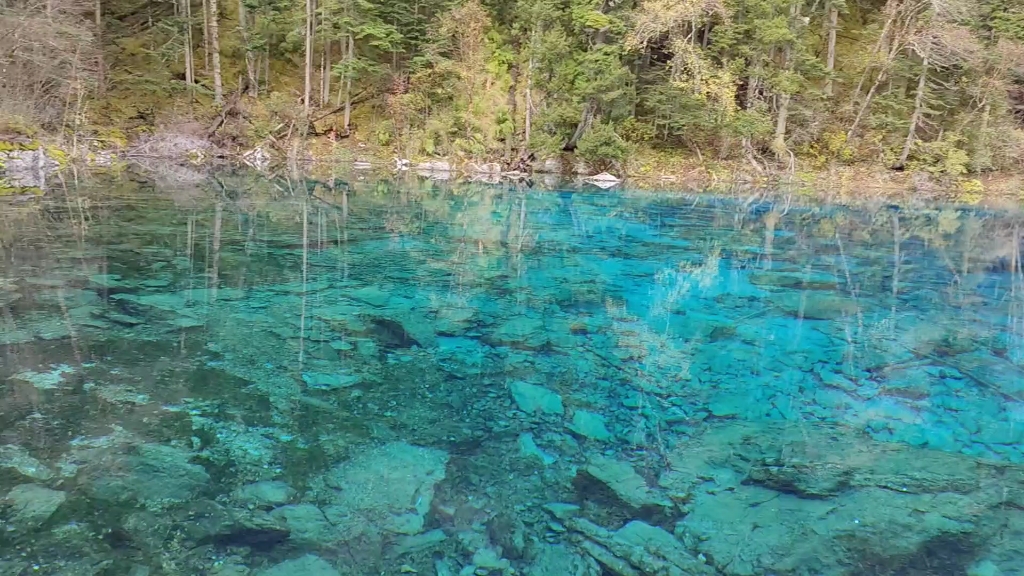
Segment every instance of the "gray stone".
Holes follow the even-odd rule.
[[[606,426],[604,417],[594,413],[583,410],[576,410],[571,423],[566,426],[575,433],[586,438],[602,441],[608,441],[613,438]]]
[[[560,520],[566,520],[577,516],[580,510],[580,506],[566,503],[548,503],[542,507]]]
[[[689,554],[683,546],[670,534],[661,529],[639,521],[631,522],[617,532],[611,532],[584,519],[579,518],[568,521],[569,528],[587,537],[591,546],[583,546],[585,550],[608,569],[623,576],[632,576],[636,574],[661,574],[677,576],[715,575],[715,570]]]
[[[671,534],[660,528],[652,526],[641,521],[631,521],[615,533],[616,539],[623,541],[636,547],[643,548],[672,565],[683,569],[685,573],[693,573],[710,572],[709,568],[701,563],[689,553],[683,545]]]
[[[329,544],[335,542],[338,538],[338,532],[318,507],[312,504],[297,504],[276,508],[270,513],[270,517],[278,521],[290,531],[290,539],[298,543],[313,544]]]
[[[317,390],[335,390],[352,386],[360,382],[359,375],[335,373],[334,374],[306,372],[302,374],[302,378],[308,387]]]
[[[52,478],[54,474],[48,467],[32,456],[22,447],[14,445],[5,445],[0,447],[0,469],[9,469],[25,477],[35,480],[40,480],[44,481]]]
[[[367,322],[376,328],[377,332],[385,334],[390,338],[399,338],[404,346],[416,345],[422,348],[434,348],[438,342],[433,322],[414,308],[416,302],[403,298],[391,297],[385,310],[378,314],[370,314],[365,316]]]
[[[494,344],[527,348],[539,348],[547,344],[548,340],[543,320],[525,316],[517,316],[507,320],[496,330],[491,334],[490,338]]]
[[[558,460],[556,457],[547,453],[537,446],[531,433],[524,433],[519,436],[518,442],[520,450],[520,454],[528,458],[535,458],[546,466],[554,463]]]
[[[232,494],[232,499],[241,504],[260,507],[269,506],[279,506],[288,502],[296,495],[296,491],[283,481],[262,481],[243,486],[235,490]]]
[[[525,576],[599,576],[601,572],[599,567],[594,560],[575,551],[565,545],[557,544],[537,544],[533,560],[524,570]]]
[[[397,557],[407,554],[420,552],[434,548],[447,540],[447,536],[442,529],[437,529],[416,535],[409,535],[398,538],[391,552],[393,556]]]
[[[166,515],[158,516],[150,511],[140,510],[128,515],[122,525],[123,530],[131,539],[133,546],[151,552],[160,552],[172,526],[170,520]]]
[[[448,454],[440,450],[415,446],[402,442],[397,442],[357,453],[352,459],[336,466],[324,476],[324,482],[331,490],[327,497],[329,504],[322,509],[327,518],[339,531],[339,538],[346,539],[369,533],[387,532],[411,535],[423,531],[426,513],[431,509],[435,485],[445,478]]]
[[[386,305],[390,298],[390,294],[382,290],[376,286],[369,286],[349,292],[346,296],[375,307],[382,307]]]
[[[562,400],[560,395],[546,388],[521,381],[510,383],[511,393],[520,410],[529,413],[541,413],[562,415],[564,411]]]
[[[189,462],[192,454],[175,447],[156,444],[142,444],[132,454],[113,454],[89,464],[86,476],[86,488],[92,497],[102,500],[118,502],[135,499],[150,508],[160,508],[169,504],[188,501],[209,482],[210,478],[203,467]]]
[[[686,504],[688,512],[675,529],[688,548],[705,554],[722,575],[736,576],[756,574],[847,574],[850,566],[870,558],[869,571],[899,565],[907,559],[925,556],[936,542],[970,540],[980,542],[1020,542],[1006,531],[1008,506],[1016,510],[1024,501],[1024,467],[896,443],[872,441],[857,429],[825,424],[745,423],[733,421],[707,427],[700,436],[681,443],[667,454],[670,468],[661,478],[678,473],[679,487],[693,490]]]
[[[0,171],[9,185],[13,187],[18,187],[46,189],[46,177],[59,168],[59,164],[47,155],[43,147],[36,147],[32,149],[9,150],[0,153]]]
[[[509,560],[501,557],[499,553],[490,547],[477,550],[474,554],[472,560],[473,564],[478,568],[483,568],[489,572],[493,570],[504,571],[508,569],[511,564]]]
[[[71,367],[62,364],[57,366],[48,372],[22,371],[10,377],[14,380],[19,380],[30,383],[36,388],[40,390],[47,390],[59,388],[65,381],[65,375],[74,371]]]
[[[592,458],[581,472],[582,476],[577,477],[583,480],[590,478],[609,488],[624,504],[635,510],[646,508],[670,508],[672,504],[660,491],[650,488],[645,481],[633,468],[630,464],[602,456],[597,456]]]
[[[4,502],[10,509],[10,521],[12,525],[23,528],[40,526],[48,519],[67,498],[64,492],[54,490],[35,484],[23,484],[15,487],[9,492]]]
[[[562,162],[557,158],[545,158],[536,169],[538,172],[554,174],[560,174],[563,170]]]
[[[452,169],[451,165],[447,161],[439,160],[434,160],[417,164],[416,167],[417,171],[428,172],[450,172]]]
[[[256,572],[254,576],[340,576],[340,573],[326,561],[314,555],[308,554],[299,558],[285,561],[263,570]]]

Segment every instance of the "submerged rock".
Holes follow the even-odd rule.
[[[714,575],[715,570],[687,552],[685,547],[670,534],[661,529],[636,520],[613,533],[584,519],[571,519],[567,524],[577,535],[581,548],[609,571],[620,576],[635,576],[643,574],[654,574],[674,576]]]
[[[143,444],[130,454],[113,454],[89,465],[86,478],[88,491],[94,498],[110,501],[136,500],[148,507],[159,508],[166,505],[188,501],[209,482],[210,477],[202,466],[190,463],[191,453],[171,446],[155,444]]]
[[[545,544],[540,544],[535,548],[533,561],[524,570],[525,576],[598,576],[602,573],[600,567],[591,557],[580,554],[565,545]]]
[[[299,558],[285,561],[263,570],[257,571],[254,576],[340,576],[340,573],[326,561],[314,555],[308,554]]]
[[[46,390],[59,388],[65,381],[65,375],[75,371],[69,366],[62,364],[47,372],[23,371],[10,377],[14,380],[19,380],[30,383],[36,388],[42,390]]]
[[[313,544],[329,544],[339,539],[337,530],[325,516],[323,511],[313,504],[298,504],[284,506],[271,511],[270,517],[280,522],[284,528],[290,533],[290,539],[298,543]]]
[[[510,383],[510,389],[512,396],[520,410],[528,413],[563,414],[564,410],[561,396],[547,388],[520,381]]]
[[[13,526],[25,528],[38,526],[47,521],[57,509],[67,498],[64,492],[54,490],[35,484],[23,484],[15,487],[9,492],[4,502],[10,509],[10,522]]]
[[[387,345],[399,348],[406,348],[414,345],[423,348],[431,348],[437,345],[437,337],[432,322],[428,319],[411,310],[401,310],[385,316],[383,315],[369,316],[368,321],[372,328],[372,332]]]
[[[573,421],[566,425],[571,431],[586,438],[601,441],[608,441],[613,438],[606,426],[604,417],[598,414],[583,410],[576,410],[573,416]]]
[[[834,276],[821,274],[805,275],[769,271],[767,272],[753,272],[749,274],[748,279],[751,284],[771,288],[796,289],[810,290],[833,291],[839,289],[839,282]]]
[[[524,433],[519,436],[518,442],[521,455],[528,458],[535,458],[540,461],[543,465],[547,466],[556,462],[557,458],[538,447],[531,433]]]
[[[232,499],[240,504],[258,507],[271,506],[277,506],[287,503],[296,495],[296,491],[284,481],[262,481],[243,486],[235,490],[232,494]]]
[[[53,471],[44,464],[29,454],[24,448],[14,445],[5,445],[0,447],[0,469],[6,469],[28,478],[43,481],[51,479],[54,475]]]
[[[671,508],[672,504],[660,491],[650,488],[645,481],[634,469],[630,464],[602,456],[596,456],[591,459],[586,466],[577,474],[576,485],[584,492],[583,496],[588,496],[589,489],[596,483],[605,487],[624,505],[635,512],[645,509],[654,509]]]
[[[540,348],[548,344],[548,338],[543,320],[524,316],[517,316],[508,320],[500,326],[489,336],[493,344],[527,348]]]
[[[328,495],[329,503],[322,509],[327,519],[336,527],[338,540],[345,540],[367,533],[389,532],[408,535],[420,533],[424,529],[426,515],[430,510],[436,484],[445,478],[448,454],[440,450],[396,442],[360,453],[350,460],[338,465],[325,475],[324,483],[333,490]]]
[[[850,298],[814,291],[782,294],[771,301],[786,314],[798,318],[812,320],[832,320],[856,315],[859,309],[857,303]]]
[[[359,383],[361,379],[358,375],[334,373],[334,374],[306,372],[302,374],[302,379],[307,386],[312,389],[330,391],[349,387]]]
[[[858,432],[838,426],[792,426],[732,423],[709,429],[703,436],[681,445],[668,456],[671,469],[662,476],[661,484],[673,490],[692,491],[687,513],[675,531],[712,561],[721,573],[735,576],[764,573],[848,574],[848,566],[861,566],[865,571],[888,573],[900,566],[919,565],[939,548],[954,545],[974,546],[987,540],[1002,523],[1006,508],[1024,505],[1024,467],[984,462],[967,456],[870,440]],[[935,573],[955,573],[964,568],[945,567]]]
[[[391,550],[391,554],[396,557],[408,554],[415,553],[435,548],[447,540],[447,536],[442,529],[436,529],[417,535],[411,535],[399,537],[394,546]]]

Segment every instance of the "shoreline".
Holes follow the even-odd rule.
[[[42,140],[24,141],[0,140],[0,196],[26,193],[40,194],[47,188],[45,176],[68,169],[105,170],[155,163],[192,167],[200,170],[220,167],[249,169],[269,175],[285,172],[323,177],[336,177],[339,168],[345,172],[379,175],[409,174],[437,180],[466,181],[493,184],[523,181],[550,187],[566,183],[585,184],[596,171],[580,169],[580,164],[564,169],[573,159],[570,154],[536,161],[530,173],[502,171],[498,163],[450,158],[397,159],[386,150],[362,149],[336,142],[307,141],[301,151],[295,142],[286,158],[260,147],[244,151],[226,151],[200,147],[176,150],[171,154],[140,154],[132,149],[91,151],[74,156],[62,147]],[[925,172],[896,171],[876,165],[837,165],[826,167],[799,167],[795,170],[753,170],[750,164],[737,161],[702,161],[689,157],[650,153],[631,160],[623,170],[611,172],[616,181],[596,184],[597,188],[715,193],[729,195],[730,191],[751,195],[784,194],[794,199],[856,204],[884,201],[901,203],[938,202],[997,208],[1016,208],[1024,204],[1024,173],[994,172],[942,178]]]

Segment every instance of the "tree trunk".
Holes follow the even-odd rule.
[[[783,160],[789,151],[786,145],[786,136],[789,106],[791,99],[790,94],[779,94],[780,102],[778,108],[778,113],[776,127],[774,137],[771,148],[779,160]]]
[[[514,63],[509,69],[510,81],[507,96],[507,105],[509,109],[509,117],[513,125],[513,130],[506,136],[506,158],[511,160],[512,150],[518,135],[518,130],[514,129],[517,123],[518,105],[517,101],[520,70],[518,63]],[[516,50],[518,53],[518,46]]]
[[[599,103],[594,95],[587,98],[582,112],[580,121],[574,133],[567,143],[563,147],[563,151],[570,152],[575,151],[579,141],[590,127],[598,110]],[[605,44],[609,31],[607,26],[596,31],[593,36],[592,45],[592,49],[597,48]],[[603,15],[610,5],[614,0],[603,0],[598,11]]]
[[[345,106],[343,120],[343,127],[344,133],[348,134],[350,130],[351,108],[351,93],[352,75],[351,68],[354,57],[354,39],[351,33],[347,37],[347,45],[346,62],[347,64],[344,82],[345,102]]]
[[[525,91],[525,98],[524,147],[528,151],[530,143],[532,127],[533,102],[532,95],[534,59],[531,54],[527,70],[527,81]]]
[[[209,11],[208,4],[209,0],[203,0],[202,4],[203,18],[203,38],[204,60],[204,71],[209,73],[210,67],[210,54],[211,50],[210,46],[209,27]]]
[[[782,160],[788,155],[788,149],[786,145],[786,136],[789,108],[792,96],[788,93],[782,93],[777,95],[779,99],[776,126],[775,132],[771,148],[776,155],[777,159]],[[792,69],[792,45],[788,42],[783,49],[783,66],[787,71]],[[794,26],[799,15],[799,5],[795,2],[791,5],[790,16],[790,26]]]
[[[191,0],[180,0],[181,4],[181,12],[184,16],[184,47],[185,81],[190,103],[193,101],[195,94],[195,68],[193,46],[192,15],[191,8]]]
[[[828,4],[828,36],[826,62],[826,69],[827,77],[824,89],[825,94],[830,97],[834,95],[834,81],[833,77],[835,67],[836,47],[838,16],[838,9],[831,0]]]
[[[748,77],[744,104],[746,110],[751,110],[755,105],[757,98],[757,84],[758,80],[756,74],[752,72]]]
[[[314,0],[306,0],[305,41],[304,85],[303,102],[304,113],[308,119],[311,106],[311,101],[313,54]]]
[[[181,0],[182,10],[185,20],[185,45],[184,49],[185,63],[185,81],[189,92],[190,98],[194,95],[195,75],[195,68],[193,50],[191,0]]]
[[[590,97],[585,104],[580,121],[573,135],[563,148],[563,151],[570,152],[575,151],[581,138],[591,126],[595,115],[597,111],[597,101]]]
[[[986,96],[982,109],[981,123],[976,143],[973,162],[975,169],[981,171],[991,169],[991,153],[988,146],[988,134],[991,112],[991,105]]]
[[[210,10],[209,17],[209,24],[211,57],[214,80],[214,103],[218,105],[223,104],[223,86],[219,48],[219,25],[218,4],[218,0],[208,0],[208,5]]]
[[[916,135],[916,131],[923,114],[924,102],[927,86],[927,78],[929,63],[929,56],[927,50],[923,56],[922,69],[919,78],[915,100],[914,111],[912,115],[908,132],[900,157],[897,163],[893,168],[898,169],[902,169],[905,165],[909,157]]]
[[[103,50],[103,36],[102,9],[101,0],[95,0],[95,19],[96,35],[97,57],[97,94],[102,97],[105,91],[105,66]]]
[[[869,90],[852,124],[847,133],[846,138],[847,141],[851,141],[860,122],[868,109],[877,90],[884,80],[886,76],[885,70],[880,72],[878,77],[875,82]]]
[[[323,40],[322,63],[321,90],[321,100],[322,105],[327,105],[330,99],[331,55],[330,47],[332,42],[326,38]]]
[[[244,45],[247,82],[247,93],[251,96],[255,97],[258,93],[258,87],[256,63],[255,58],[250,46],[250,40],[248,32],[249,23],[245,0],[239,0],[238,4],[239,16],[239,31]]]

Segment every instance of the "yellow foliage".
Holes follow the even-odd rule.
[[[69,160],[68,154],[63,150],[55,146],[46,146],[45,148],[46,154],[49,158],[55,161],[60,166],[65,166]]]
[[[977,204],[983,199],[985,189],[983,184],[978,179],[960,179],[957,184],[957,188],[958,192],[957,201],[968,204]]]
[[[722,117],[729,118],[738,110],[735,93],[738,80],[728,67],[719,66],[706,57],[701,49],[684,40],[675,42],[673,48],[675,55],[673,61],[674,74],[672,80],[679,87],[690,90],[695,97],[708,101]]]
[[[35,150],[39,148],[39,143],[34,141],[26,143],[22,143],[5,141],[0,140],[0,153],[4,152],[27,151]]]
[[[940,234],[952,234],[958,231],[961,225],[958,212],[951,210],[942,210],[938,216],[937,227]]]

